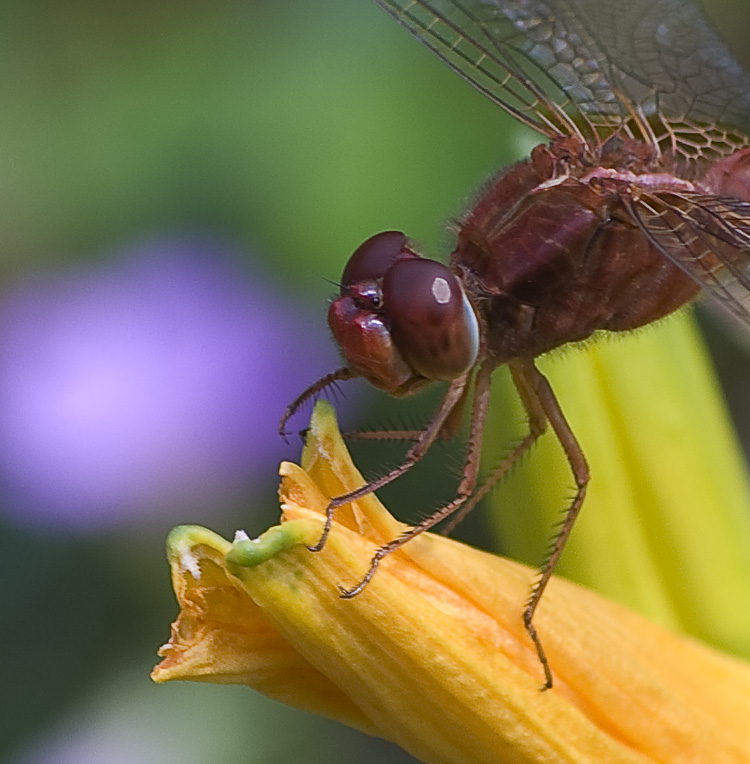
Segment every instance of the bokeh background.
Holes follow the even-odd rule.
[[[196,521],[228,536],[239,526],[256,535],[277,518],[275,495],[277,461],[298,456],[299,440],[285,447],[276,434],[276,421],[290,399],[310,382],[338,364],[325,324],[326,302],[348,254],[368,235],[390,227],[404,230],[433,254],[447,255],[451,241],[442,223],[461,213],[473,191],[495,168],[523,156],[536,141],[424,51],[368,0],[227,0],[223,2],[105,3],[4,0],[0,5],[0,667],[0,763],[25,764],[163,763],[411,760],[395,747],[273,703],[243,688],[185,684],[157,687],[147,677],[176,612],[163,550],[165,535],[174,524]],[[704,322],[744,443],[748,443],[748,349],[708,316]],[[416,423],[432,404],[429,394],[408,406],[394,405],[351,383],[336,401],[346,427]],[[705,0],[705,6],[748,67],[750,28],[743,0]],[[399,485],[398,506],[431,503],[450,493],[450,471],[426,466]],[[485,539],[480,512],[462,532],[473,541]],[[360,455],[365,468],[382,462],[384,454],[368,446]],[[437,464],[458,457],[442,449]],[[306,410],[292,425],[304,428]]]

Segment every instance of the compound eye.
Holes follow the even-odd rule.
[[[342,294],[350,287],[356,283],[373,282],[383,278],[386,272],[399,257],[414,256],[406,246],[407,237],[402,233],[395,231],[386,231],[373,236],[360,245],[350,257],[345,267],[341,278]]]
[[[402,259],[391,266],[383,281],[383,311],[389,323],[393,341],[404,359],[416,373],[428,379],[439,380],[454,379],[470,369],[476,361],[479,350],[479,330],[477,318],[456,276],[443,264],[427,259]]]

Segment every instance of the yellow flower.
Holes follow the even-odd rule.
[[[425,762],[457,763],[594,762],[711,762],[715,764],[750,761],[750,666],[684,638],[675,636],[622,607],[561,579],[552,580],[535,620],[554,670],[555,688],[541,693],[542,671],[522,624],[521,611],[535,572],[519,564],[472,549],[447,538],[425,534],[384,560],[365,592],[350,600],[340,599],[338,585],[350,586],[361,578],[376,547],[404,529],[372,495],[338,511],[328,542],[319,554],[306,549],[320,538],[327,499],[362,484],[339,436],[330,406],[317,404],[301,467],[282,464],[283,522],[253,541],[241,535],[232,544],[195,525],[175,529],[169,537],[169,559],[181,611],[152,677],[158,682],[177,679],[246,684],[285,703],[325,715],[395,742]]]

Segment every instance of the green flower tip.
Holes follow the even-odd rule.
[[[230,544],[223,538],[217,534],[203,527],[195,525],[181,525],[172,529],[167,538],[167,550],[168,558],[173,567],[191,573],[195,579],[201,575],[198,567],[198,550],[202,547],[212,548],[225,552],[229,550]]]
[[[230,570],[234,567],[254,567],[268,561],[279,553],[298,545],[306,543],[304,529],[300,523],[290,522],[271,528],[259,537],[251,540],[244,532],[237,532],[234,542],[225,558]]]

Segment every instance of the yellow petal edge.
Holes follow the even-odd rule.
[[[322,402],[316,406],[301,467],[285,462],[281,468],[282,523],[254,540],[240,533],[233,544],[198,526],[179,526],[169,535],[168,554],[180,612],[152,676],[157,683],[176,679],[246,684],[269,696],[395,742],[425,762],[488,764],[539,762],[670,762],[744,763],[750,761],[750,666],[689,639],[673,635],[632,612],[574,584],[554,578],[539,609],[536,622],[556,679],[552,690],[541,693],[542,672],[521,622],[521,611],[535,574],[530,568],[427,533],[386,559],[362,594],[348,601],[339,597],[339,586],[349,587],[361,578],[376,547],[404,529],[372,495],[339,511],[324,550],[315,554],[306,549],[320,538],[327,500],[363,483],[339,435],[332,407]]]

